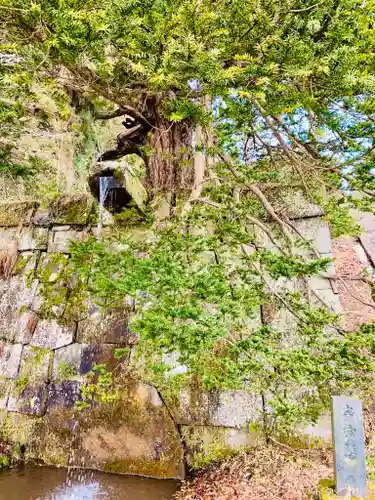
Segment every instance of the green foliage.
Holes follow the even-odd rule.
[[[60,361],[58,364],[57,369],[57,374],[59,379],[66,380],[76,376],[77,374],[77,370],[73,365],[69,363],[64,361]]]
[[[104,364],[94,365],[92,370],[85,377],[84,383],[80,388],[81,396],[82,400],[76,403],[76,407],[80,411],[90,407],[94,403],[99,403],[107,405],[114,405],[120,398],[119,388],[115,384],[112,372],[109,372]]]
[[[4,468],[5,468],[9,467],[10,463],[9,457],[0,455],[0,470]]]
[[[346,200],[344,199],[339,200],[332,197],[327,203],[323,205],[325,214],[324,218],[329,222],[331,231],[333,237],[338,237],[342,235],[357,236],[361,233],[361,227],[352,217],[349,212],[349,206],[345,204]]]
[[[124,348],[119,348],[115,349],[114,354],[115,359],[120,360],[129,356],[130,352],[130,348],[126,347]]]

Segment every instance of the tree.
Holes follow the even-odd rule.
[[[291,420],[305,413],[314,419],[327,401],[332,385],[351,386],[360,370],[368,376],[373,369],[369,329],[347,337],[327,336],[325,327],[336,322],[323,306],[312,311],[299,293],[278,294],[271,280],[306,276],[326,268],[328,261],[315,253],[313,260],[302,257],[299,248],[307,245],[291,222],[272,203],[273,188],[299,188],[309,200],[323,204],[335,234],[359,231],[347,213],[350,206],[371,206],[375,186],[372,171],[374,163],[374,33],[373,2],[350,0],[320,2],[233,0],[105,0],[41,0],[37,1],[1,0],[0,17],[6,45],[2,52],[18,57],[10,78],[6,68],[2,77],[8,93],[15,93],[21,84],[25,89],[36,79],[79,96],[80,105],[88,107],[95,118],[102,120],[126,114],[150,130],[144,151],[148,157],[145,183],[151,195],[161,192],[169,196],[173,216],[165,228],[155,227],[157,240],[147,246],[128,241],[129,248],[112,260],[111,253],[97,241],[73,247],[73,260],[84,277],[88,271],[95,277],[92,292],[102,299],[122,300],[129,294],[137,305],[134,326],[143,338],[145,353],[152,343],[154,347],[180,350],[181,358],[207,387],[239,386],[250,377],[261,391],[274,391],[274,406]],[[254,331],[248,328],[253,309],[269,297],[293,311],[298,321],[298,341],[293,351],[281,347],[279,335],[268,327]],[[303,409],[297,413],[295,401],[284,396],[288,387],[301,383],[306,389]],[[257,249],[250,256],[249,249],[255,243],[253,227],[270,238],[277,252]],[[190,228],[209,224],[213,233],[193,237]],[[153,306],[145,310],[138,294],[143,291]],[[210,250],[215,259],[208,266],[203,253]],[[270,233],[268,221],[275,223],[278,234]],[[366,195],[359,199],[352,196],[353,189]],[[116,265],[118,279],[109,281]],[[332,369],[328,353],[335,362]],[[198,155],[203,149],[206,160]],[[196,154],[194,170],[191,159]]]

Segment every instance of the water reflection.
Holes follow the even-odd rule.
[[[0,500],[69,500],[73,499],[92,500],[104,499],[133,500],[171,500],[178,487],[178,481],[161,481],[144,478],[122,476],[91,471],[71,470],[68,475],[66,470],[46,467],[28,467],[21,469],[0,472]]]

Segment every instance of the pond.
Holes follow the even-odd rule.
[[[47,467],[32,466],[23,468],[0,471],[0,500],[71,500],[75,499],[86,500],[105,500],[109,499],[126,500],[171,500],[179,485],[178,481],[159,480],[130,476],[124,476],[84,470],[70,470]]]

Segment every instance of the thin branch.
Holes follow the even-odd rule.
[[[319,2],[318,3],[305,8],[295,9],[290,10],[287,12],[296,13],[297,13],[309,11],[323,4],[324,2],[324,0]]]
[[[287,227],[284,222],[276,213],[272,206],[268,200],[258,187],[254,184],[249,183],[245,183],[245,185],[259,200],[265,209],[272,218],[278,223],[281,228],[284,235],[289,242],[292,250],[294,247],[294,241]],[[236,179],[241,179],[241,177],[223,155],[219,155],[220,157],[225,163]]]
[[[338,278],[339,282],[342,283],[342,284],[348,293],[358,302],[365,306],[375,309],[375,303],[370,303],[363,300],[353,293],[345,282],[343,278],[339,277]]]

